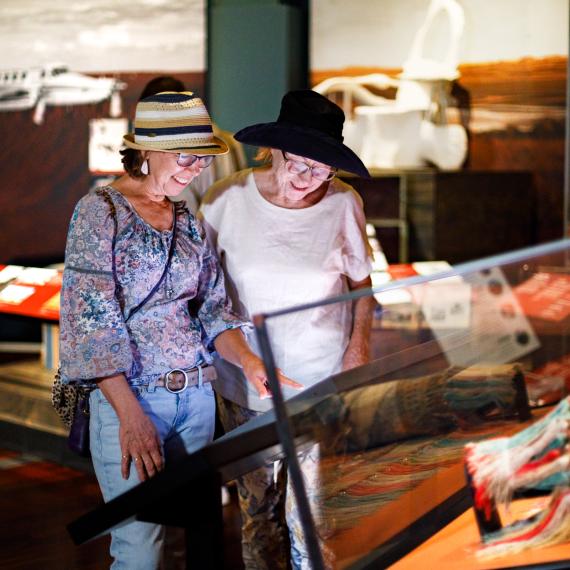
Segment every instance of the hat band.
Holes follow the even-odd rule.
[[[186,126],[158,128],[135,128],[134,141],[138,144],[161,149],[171,149],[184,148],[189,146],[200,148],[217,148],[220,146],[214,142],[213,131],[211,125],[198,125],[190,126]]]
[[[199,101],[199,99],[194,97],[193,92],[189,91],[180,92],[171,91],[167,92],[164,92],[147,97],[143,101],[144,104],[153,103],[157,103],[161,105],[172,103],[185,103],[192,99],[195,99]]]
[[[161,122],[169,119],[176,118],[187,120],[191,117],[193,121],[210,121],[210,117],[204,108],[193,106],[195,107],[187,107],[180,109],[158,109],[158,110],[153,107],[149,109],[137,109],[135,122],[157,120]]]
[[[134,141],[139,145],[143,146],[149,150],[180,152],[189,152],[189,150],[196,151],[215,151],[223,148],[221,145],[214,142],[208,143],[209,142],[198,141],[194,139],[184,139],[177,142],[176,146],[173,145],[173,141],[166,143],[147,141]]]
[[[205,133],[214,134],[211,125],[199,125],[189,126],[185,126],[158,128],[139,128],[135,127],[135,138],[137,135],[147,137],[157,138],[169,136],[170,137],[178,135],[186,135],[198,133]]]

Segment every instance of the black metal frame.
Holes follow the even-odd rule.
[[[280,441],[284,449],[288,467],[288,472],[294,492],[301,523],[313,570],[325,570],[324,562],[319,544],[318,535],[312,514],[311,514],[304,481],[297,454],[291,422],[288,414],[278,378],[264,315],[257,315],[254,319],[255,328],[261,351],[263,356],[277,420],[276,426]]]
[[[389,382],[395,374],[437,355],[441,350],[436,341],[428,341],[416,350],[387,356],[362,367],[331,376],[284,403],[275,373],[274,363],[267,368],[275,409],[248,422],[207,446],[188,456],[175,465],[170,465],[158,475],[71,523],[68,529],[75,543],[80,544],[103,534],[115,527],[136,519],[185,527],[189,542],[195,536],[197,544],[188,542],[193,564],[199,559],[210,561],[200,568],[216,568],[210,553],[222,554],[220,485],[254,469],[269,461],[286,456],[290,465],[297,463],[297,475],[291,475],[293,487],[309,521],[308,541],[315,549],[318,545],[318,539],[306,499],[303,480],[298,467],[297,452],[310,434],[303,433],[305,422],[298,421],[319,403],[340,392],[371,383]],[[412,532],[404,531],[362,560],[361,564],[398,559],[471,505],[461,503],[461,508],[457,507],[457,500],[450,497],[435,510],[437,517],[429,513],[411,524]],[[264,319],[260,324],[258,316],[257,325],[262,329],[261,338],[268,342]],[[462,497],[468,497],[467,487],[460,492]],[[427,535],[417,529],[429,529]],[[306,519],[303,523],[306,532]]]

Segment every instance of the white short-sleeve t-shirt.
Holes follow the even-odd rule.
[[[219,257],[226,276],[226,286],[236,311],[247,317],[324,299],[348,291],[347,278],[359,282],[367,277],[371,270],[370,252],[365,233],[365,221],[361,199],[351,187],[334,178],[325,196],[315,205],[302,209],[289,209],[273,205],[261,195],[256,185],[252,168],[234,174],[214,185],[204,197],[200,212],[208,238]],[[288,376],[308,387],[341,369],[342,359],[349,340],[352,327],[352,307],[347,303],[328,305],[267,320],[271,345],[277,366]],[[222,363],[218,368],[220,375],[215,387],[223,396],[247,408],[263,411],[271,408],[271,401],[258,399],[254,389],[236,369]],[[260,354],[254,332],[250,333],[248,341],[256,353]],[[283,387],[286,399],[299,391]]]

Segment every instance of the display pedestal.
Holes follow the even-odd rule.
[[[483,560],[477,558],[476,553],[480,542],[479,533],[473,510],[469,509],[419,547],[391,566],[390,570],[415,570],[419,568],[436,568],[440,570],[488,570],[502,568],[520,568],[560,569],[570,567],[570,554],[567,544],[528,550],[518,554],[510,554],[506,557]],[[546,499],[541,499],[526,499],[515,501],[511,504],[510,510],[513,517],[517,518]]]
[[[0,420],[61,436],[67,436],[67,431],[61,422],[51,403],[51,389],[54,377],[53,372],[45,368],[38,358],[0,365]]]

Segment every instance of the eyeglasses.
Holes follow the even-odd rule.
[[[178,166],[187,167],[191,166],[197,162],[200,168],[206,168],[211,165],[215,157],[213,155],[199,156],[193,154],[189,154],[179,153],[178,155],[177,162]]]
[[[324,166],[310,166],[302,161],[289,158],[286,156],[285,152],[281,151],[287,170],[293,174],[303,174],[309,171],[312,177],[322,181],[327,181],[332,179],[337,174],[337,170],[338,169]]]

